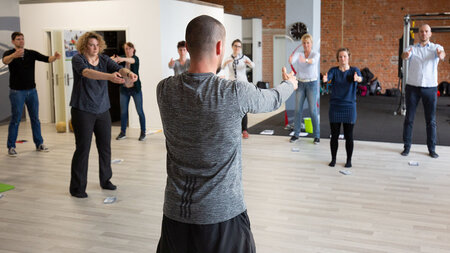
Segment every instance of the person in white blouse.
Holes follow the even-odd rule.
[[[255,65],[249,58],[241,53],[242,49],[242,44],[241,40],[237,39],[232,42],[232,48],[233,52],[230,56],[225,59],[223,64],[222,69],[228,68],[228,78],[231,80],[235,80],[239,81],[248,82],[246,71],[247,66],[253,68]],[[248,119],[247,114],[243,117],[242,124],[242,135],[244,139],[248,139],[249,137],[247,125],[248,123]]]
[[[290,56],[289,61],[296,71],[296,76],[298,80],[298,88],[296,92],[296,103],[294,125],[294,135],[291,137],[290,142],[296,142],[299,138],[301,127],[303,105],[306,98],[308,101],[309,112],[312,121],[313,129],[314,144],[318,144],[320,141],[319,108],[318,97],[319,99],[319,84],[318,77],[319,79],[318,65],[320,58],[320,54],[312,50],[313,42],[313,37],[309,34],[304,34],[301,39],[304,52],[300,52]]]

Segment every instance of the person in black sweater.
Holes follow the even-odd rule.
[[[7,51],[3,54],[2,62],[8,66],[10,74],[10,91],[11,111],[12,113],[8,131],[8,142],[7,140],[8,155],[13,156],[17,156],[16,147],[15,143],[18,135],[18,130],[24,105],[24,103],[27,107],[31,123],[33,138],[37,151],[43,151],[47,153],[48,149],[43,143],[38,112],[39,114],[39,104],[35,80],[35,61],[39,61],[51,63],[60,58],[60,54],[57,52],[52,56],[45,56],[36,51],[24,48],[25,41],[23,33],[15,32],[11,34],[12,43],[15,48]]]

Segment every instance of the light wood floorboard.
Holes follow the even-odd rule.
[[[288,137],[251,135],[249,140],[243,140],[243,173],[245,197],[258,252],[262,253],[287,252],[353,252],[376,253],[410,252],[429,253],[450,252],[450,146],[437,146],[438,159],[429,158],[425,145],[414,145],[408,158],[400,156],[401,144],[356,141],[355,146],[352,174],[345,176],[339,173],[345,161],[345,144],[340,140],[337,165],[334,169],[327,166],[330,158],[328,139],[322,139],[319,145],[312,144],[312,139],[306,138],[295,144],[288,143]],[[165,177],[165,141],[162,133],[149,135],[145,142],[138,142],[139,131],[135,129],[128,130],[128,138],[120,141],[112,140],[113,159],[125,159],[122,163],[112,165],[114,174],[112,180],[118,187],[117,191],[102,191],[98,182],[98,159],[95,142],[92,146],[89,166],[88,199],[71,198],[68,192],[71,161],[74,149],[74,138],[72,133],[56,133],[53,124],[42,124],[43,136],[50,153],[35,152],[29,123],[23,122],[20,127],[19,139],[27,139],[27,143],[17,144],[18,158],[8,157],[6,149],[7,126],[0,126],[0,182],[14,185],[16,189],[3,193],[4,197],[0,199],[0,252],[155,252],[160,233]],[[110,205],[103,204],[103,199],[108,196],[117,196],[117,202]],[[250,125],[263,119],[251,114]],[[408,166],[410,160],[418,161],[420,166]],[[119,128],[113,126],[113,138],[118,134]],[[301,152],[292,152],[291,147],[299,147]]]

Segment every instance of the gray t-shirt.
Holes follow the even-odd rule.
[[[277,109],[286,101],[293,91],[293,85],[288,82],[284,82],[275,89],[260,89],[251,83],[222,79],[212,73],[196,74],[185,72],[185,73],[164,79],[157,85],[157,98],[166,139],[167,158],[167,177],[164,206],[164,215],[171,219],[184,223],[197,224],[210,224],[219,223],[230,219],[247,210],[243,198],[242,179],[241,136],[241,123],[243,116],[247,113],[256,113],[269,112]]]
[[[190,65],[190,59],[186,59],[186,61],[184,65],[181,65],[180,61],[178,60],[176,60],[173,67],[168,67],[174,70],[174,75],[178,75],[185,72],[189,69]]]

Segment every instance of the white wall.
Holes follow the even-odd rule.
[[[232,48],[231,43],[236,39],[240,39],[242,42],[242,17],[240,16],[229,14],[224,14],[224,21],[223,23],[225,27],[226,31],[226,38],[225,45],[224,60],[228,56],[232,54]],[[228,78],[229,71],[228,70],[221,72],[224,74],[225,78]]]
[[[135,44],[140,60],[140,76],[142,83],[142,89],[144,97],[144,109],[146,116],[148,128],[158,128],[162,126],[156,100],[155,88],[161,77],[161,62],[160,17],[160,0],[118,0],[114,1],[96,1],[61,3],[29,4],[19,5],[20,13],[21,29],[25,36],[26,47],[43,53],[48,54],[45,31],[59,29],[91,30],[127,29],[127,39]],[[36,66],[36,80],[40,101],[40,118],[42,122],[50,122],[51,118],[50,97],[49,85],[46,76],[49,64],[39,63]],[[139,127],[138,117],[133,104],[130,102],[130,127]],[[133,11],[123,11],[129,8]]]
[[[223,23],[225,27],[226,31],[225,52],[225,57],[232,54],[232,50],[231,43],[236,39],[240,39],[242,42],[242,17],[240,16],[229,14],[224,14],[224,19]]]
[[[258,81],[262,81],[262,19],[257,18],[253,18],[252,21],[252,53],[253,57],[252,61],[255,63],[255,67],[253,68],[252,77],[253,82],[255,85]]]
[[[185,30],[188,23],[194,18],[200,15],[208,15],[213,17],[223,23],[224,21],[224,15],[223,8],[214,7],[179,1],[169,0],[160,0],[160,14],[161,34],[160,38],[154,37],[154,39],[160,39],[160,46],[157,50],[161,52],[160,68],[162,71],[160,78],[165,78],[174,74],[173,70],[168,68],[168,63],[171,58],[178,59],[179,57],[177,50],[177,43],[182,40],[185,40]]]

